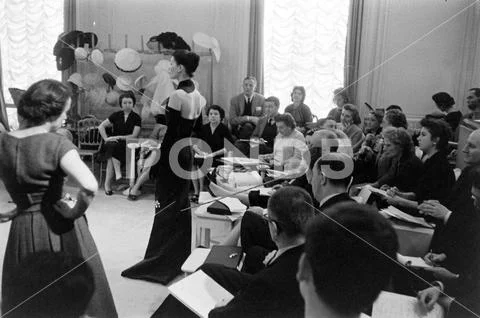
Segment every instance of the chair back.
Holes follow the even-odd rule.
[[[98,149],[102,143],[103,140],[99,132],[98,127],[101,122],[98,118],[85,118],[77,122],[78,147],[80,149]]]

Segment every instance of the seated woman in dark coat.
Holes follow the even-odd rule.
[[[114,173],[114,167],[117,180],[121,178],[120,164],[124,164],[126,160],[126,140],[129,138],[137,138],[140,132],[141,126],[141,117],[133,111],[136,101],[133,91],[128,91],[128,92],[121,94],[119,98],[119,103],[122,110],[114,113],[111,115],[100,124],[98,128],[101,135],[105,142],[106,159],[107,159],[106,177],[104,187],[106,195],[112,195],[111,183]],[[108,136],[106,132],[106,127],[112,127],[112,135]]]
[[[203,146],[196,144],[192,147],[196,155],[194,162],[197,176],[193,181],[195,193],[193,200],[197,202],[199,193],[202,191],[203,179],[203,174],[206,174],[206,169],[198,170],[203,166],[204,162],[203,157],[208,156],[209,160],[213,160],[212,165],[214,167],[218,166],[219,160],[226,153],[225,140],[226,139],[231,143],[233,143],[232,136],[227,126],[222,123],[222,121],[225,117],[225,112],[222,107],[215,105],[211,105],[207,111],[209,123],[202,126],[200,131],[196,137],[204,141]],[[205,168],[211,168],[209,166]]]
[[[392,158],[394,163],[387,173],[381,176],[372,186],[376,187],[380,187],[384,185],[388,185],[388,187],[397,187],[400,191],[409,192],[415,189],[422,174],[422,162],[415,156],[413,144],[411,137],[404,128],[399,128],[389,127],[383,131],[384,141],[384,153],[387,157]]]
[[[309,106],[305,105],[304,102],[306,96],[306,92],[304,86],[295,86],[291,94],[291,98],[293,103],[289,105],[285,108],[285,113],[290,113],[293,117],[297,125],[297,130],[303,133],[307,131],[306,123],[311,123],[313,120],[312,114]]]
[[[455,182],[454,173],[447,160],[446,151],[451,132],[448,125],[445,121],[424,118],[421,122],[421,131],[418,138],[419,146],[423,153],[422,161],[424,162],[423,168],[423,173],[419,179],[414,191],[408,192],[401,192],[395,186],[386,191],[392,196],[387,198],[387,203],[400,207],[405,207],[411,209],[417,209],[419,204],[426,200],[437,200],[441,201],[447,197]]]

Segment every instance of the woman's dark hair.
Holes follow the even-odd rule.
[[[410,158],[415,155],[414,152],[414,147],[412,139],[410,135],[407,130],[402,127],[396,128],[398,127],[387,127],[383,132],[384,139],[388,139],[392,143],[398,146],[402,149],[402,153],[401,158]]]
[[[177,64],[180,65],[184,66],[186,72],[188,76],[193,77],[193,74],[196,70],[199,64],[199,60],[200,58],[198,54],[191,52],[186,51],[188,50],[178,50],[173,53],[173,57]]]
[[[371,111],[370,114],[372,114],[375,118],[375,119],[378,123],[380,126],[383,120],[384,115],[383,111],[375,110],[373,111]]]
[[[284,122],[286,126],[292,128],[290,129],[295,129],[296,125],[295,119],[293,117],[290,113],[286,113],[284,114],[279,114],[274,117],[275,122]]]
[[[437,106],[441,111],[447,111],[452,108],[455,103],[455,102],[454,98],[447,93],[445,92],[440,92],[435,94],[431,97]]]
[[[438,138],[436,145],[437,151],[446,151],[448,146],[448,142],[451,137],[451,129],[449,125],[445,121],[437,119],[423,118],[420,123],[422,127],[428,130],[431,135],[432,139],[434,138]]]
[[[391,110],[397,110],[401,112],[403,112],[403,109],[398,105],[389,105],[386,109],[387,112]]]
[[[214,105],[216,104],[212,105],[208,108],[207,115],[209,114],[211,110],[215,110],[219,112],[220,116],[220,118],[222,121],[225,117],[225,112],[223,108],[218,105]]]
[[[17,109],[18,115],[22,117],[27,122],[29,127],[41,125],[48,121],[54,121],[61,115],[65,108],[67,102],[71,97],[71,90],[65,85],[58,81],[50,79],[45,79],[32,84],[21,97]]]
[[[151,40],[154,38],[158,42],[162,44],[163,48],[167,49],[178,50],[186,50],[190,51],[191,49],[189,45],[184,41],[182,37],[178,36],[175,32],[164,32],[155,37],[152,37]]]
[[[291,99],[293,102],[293,95],[295,91],[295,90],[299,90],[302,94],[301,104],[302,102],[303,104],[306,96],[306,91],[304,87],[305,86],[294,86],[291,94]]]
[[[136,103],[136,99],[134,93],[131,91],[127,91],[123,93],[119,96],[119,103],[120,107],[122,107],[122,103],[123,99],[128,98],[132,99],[134,106]]]
[[[356,106],[352,104],[346,104],[343,106],[343,110],[351,111],[352,115],[353,122],[356,126],[357,125],[361,124],[361,119],[359,113],[359,112]]]
[[[385,116],[385,120],[386,120],[394,127],[401,127],[407,129],[408,125],[405,114],[397,109],[393,109],[386,112]]]

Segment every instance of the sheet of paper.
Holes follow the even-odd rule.
[[[365,186],[364,188],[363,186],[357,197],[359,198],[361,204],[366,204],[368,201],[372,192],[369,188]]]
[[[212,154],[200,155],[196,153],[195,153],[194,157],[198,159],[204,159],[211,158],[212,156]]]
[[[382,291],[373,305],[372,318],[423,318],[444,318],[444,313],[442,308],[440,305],[436,304],[430,312],[423,310],[420,306],[417,299],[413,297]]]
[[[170,293],[185,305],[191,310],[201,317],[208,317],[208,313],[214,308],[216,304],[221,302],[227,304],[234,296],[231,294],[216,282],[202,271],[200,270],[175,283],[168,287]]]
[[[413,257],[407,256],[397,253],[397,261],[404,265],[417,268],[427,268],[432,267],[432,266],[428,264],[420,257]]]
[[[380,195],[384,196],[388,196],[386,191],[372,187],[371,185],[367,185],[363,188],[366,188],[370,191],[374,193],[380,194]]]
[[[199,198],[198,200],[199,204],[203,204],[215,200],[215,199],[209,192],[203,191],[199,193]]]
[[[415,217],[405,213],[397,208],[392,206],[389,206],[385,209],[383,209],[380,211],[392,217],[396,218],[400,220],[419,225],[425,227],[429,228],[433,228],[433,225],[430,224],[426,222],[423,218],[419,217]]]

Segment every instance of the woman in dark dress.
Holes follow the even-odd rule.
[[[395,187],[389,188],[387,192],[392,195],[386,199],[389,204],[402,208],[413,209],[417,210],[419,204],[426,200],[437,200],[442,201],[447,198],[455,182],[455,177],[452,169],[447,159],[446,152],[450,135],[450,127],[444,121],[424,118],[420,123],[422,127],[418,138],[419,146],[423,153],[422,162],[423,160],[423,172],[414,190],[415,191],[405,192],[400,191]]]
[[[195,193],[192,200],[197,203],[199,194],[202,190],[203,182],[203,175],[207,174],[207,169],[211,167],[217,167],[220,163],[219,159],[223,157],[227,150],[225,146],[225,138],[233,145],[233,138],[227,126],[221,123],[225,116],[225,112],[222,107],[215,105],[211,105],[207,111],[209,122],[208,124],[203,125],[200,131],[196,136],[204,142],[203,145],[194,144],[192,148],[197,156],[194,160],[195,171],[196,177],[192,180],[194,187]],[[207,156],[208,160],[204,161],[202,157],[206,157]],[[202,167],[205,162],[206,166]]]
[[[20,129],[9,133],[0,134],[0,177],[16,206],[16,210],[7,217],[12,221],[6,247],[3,268],[1,306],[2,314],[11,317],[24,316],[12,309],[20,303],[15,303],[14,286],[28,283],[28,279],[16,270],[25,260],[38,254],[60,253],[84,260],[93,271],[95,290],[85,313],[91,317],[118,317],[102,263],[92,236],[89,231],[85,214],[98,188],[98,184],[93,174],[81,159],[75,146],[64,136],[53,132],[62,125],[71,104],[71,96],[68,88],[62,83],[52,80],[42,80],[32,85],[22,96],[18,106],[18,113],[20,121]],[[63,182],[66,175],[79,184],[79,190],[76,203],[72,206],[62,199]],[[51,308],[52,316],[58,317],[58,308]],[[6,221],[4,211],[0,211],[0,220]],[[34,295],[38,290],[32,290],[30,294]]]
[[[306,92],[304,86],[295,86],[291,94],[291,98],[293,103],[289,105],[285,108],[285,113],[290,113],[296,121],[297,128],[300,132],[305,133],[307,129],[306,123],[311,123],[313,120],[312,114],[309,106],[305,105],[304,102],[306,96]]]
[[[121,173],[120,166],[126,162],[126,140],[129,138],[135,138],[139,135],[141,127],[141,120],[140,116],[132,111],[136,101],[133,91],[128,91],[128,92],[121,94],[119,98],[119,103],[122,109],[121,111],[116,112],[111,115],[100,124],[98,128],[101,135],[105,142],[104,146],[104,150],[106,154],[107,164],[104,188],[106,195],[111,195],[114,193],[111,189],[111,181],[115,172],[117,180],[121,178]],[[106,127],[112,127],[112,135],[108,136],[106,132]]]
[[[170,77],[179,81],[177,89],[169,96],[166,109],[167,131],[161,146],[161,156],[158,164],[151,169],[156,172],[156,196],[154,221],[144,260],[122,272],[122,276],[137,279],[141,279],[166,284],[181,273],[181,266],[191,252],[191,220],[190,203],[188,198],[189,184],[193,162],[190,138],[195,130],[201,128],[201,116],[202,108],[205,104],[205,100],[196,89],[192,77],[199,64],[199,55],[181,49],[173,54],[169,71]]]
[[[380,175],[380,177],[372,186],[377,187],[381,187],[385,185],[389,187],[397,187],[399,191],[410,192],[414,190],[418,184],[419,178],[422,174],[422,161],[415,156],[412,138],[404,128],[398,128],[390,127],[385,129],[383,133],[384,139],[384,155],[390,158],[393,158],[393,164],[385,175]]]

